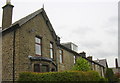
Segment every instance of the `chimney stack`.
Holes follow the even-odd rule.
[[[115,60],[116,68],[118,68],[118,62],[117,57]]]
[[[92,60],[92,56],[90,56],[86,57],[90,60]]]
[[[86,53],[84,51],[80,53],[79,53],[82,57],[86,57]]]
[[[3,12],[2,23],[2,30],[9,27],[12,23],[12,19],[13,7],[15,6],[11,5],[11,4],[10,0],[7,0],[6,3],[7,4],[3,7],[1,8],[3,8]]]

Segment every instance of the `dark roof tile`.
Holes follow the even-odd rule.
[[[43,8],[40,9],[33,13],[28,15],[28,16],[25,17],[17,21],[10,26],[12,26],[18,24],[19,24],[20,27],[22,25],[34,17],[39,14],[43,11]]]

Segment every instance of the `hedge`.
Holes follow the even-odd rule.
[[[55,82],[59,82],[63,81],[63,82],[67,81],[71,82],[69,81],[73,82],[71,81],[76,82],[74,81],[78,82],[76,81],[80,82],[79,81],[88,83],[88,82],[103,83],[104,81],[104,83],[107,81],[105,79],[100,77],[98,73],[99,72],[91,71],[86,72],[80,71],[67,71],[63,72],[52,72],[42,73],[28,72],[24,72],[20,73],[18,81],[23,82],[27,81],[32,82],[39,82],[40,83],[40,81],[42,81],[46,82],[44,81],[49,82],[47,81],[51,82],[54,81]]]

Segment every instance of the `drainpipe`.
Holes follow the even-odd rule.
[[[59,59],[58,61],[59,54],[58,54],[60,47],[59,49],[59,45],[57,45],[56,49],[57,47],[56,56],[56,70],[58,73],[58,68],[59,70],[58,66],[59,68]]]
[[[15,79],[15,32],[17,31],[13,31],[13,83],[14,83]]]
[[[60,37],[57,36],[56,45],[57,45],[56,50],[57,48],[56,55],[56,70],[58,73],[59,67],[58,69],[59,65],[58,59],[59,55],[59,51],[60,47],[59,48],[60,42]]]

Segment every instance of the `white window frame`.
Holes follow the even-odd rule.
[[[38,56],[42,56],[42,39],[39,37],[35,37],[35,54]]]
[[[74,65],[76,62],[76,56],[73,56],[74,60]]]
[[[54,43],[50,42],[50,58],[52,58],[53,60],[54,56],[53,44]]]
[[[63,63],[63,50],[60,49],[59,51],[60,57],[60,63]]]

